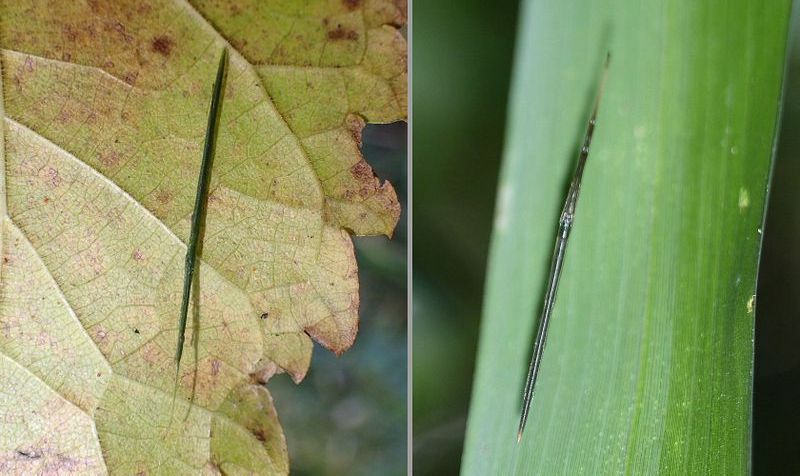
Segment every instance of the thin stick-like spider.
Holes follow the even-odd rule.
[[[605,84],[610,58],[610,53],[606,58],[600,82],[582,146],[580,150],[577,164],[559,220],[559,226],[552,258],[550,272],[536,338],[534,345],[523,395],[523,405],[518,429],[517,442],[521,440],[529,414],[530,407],[545,345],[549,325],[554,305],[569,236],[574,221],[576,205],[579,197],[582,176],[588,156],[596,122],[597,113]]]
[[[204,220],[208,198],[212,162],[216,144],[217,129],[219,122],[224,81],[227,69],[228,55],[227,49],[223,49],[221,56],[213,89],[201,165],[192,217],[190,234],[185,261],[184,281],[179,323],[177,348],[175,356],[176,366],[176,372],[178,372],[183,351],[190,295],[196,269],[196,264],[200,237],[201,225]]]

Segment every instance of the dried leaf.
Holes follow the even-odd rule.
[[[357,329],[358,295],[357,268],[349,233],[391,235],[400,213],[393,187],[378,180],[360,155],[360,131],[365,122],[388,122],[406,118],[406,43],[396,28],[404,22],[405,7],[381,0],[332,2],[182,1],[177,0],[50,2],[0,0],[0,44],[2,76],[2,224],[0,276],[0,422],[0,472],[260,472],[287,473],[286,445],[269,394],[258,383],[283,370],[299,382],[308,370],[313,339],[338,354],[352,345]],[[220,50],[229,43],[232,48],[206,221],[199,281],[187,335],[198,344],[183,356],[177,401],[173,402],[174,354],[183,267],[211,89]]]

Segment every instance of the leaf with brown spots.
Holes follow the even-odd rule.
[[[405,21],[405,6],[387,0],[331,1],[94,0],[41,4],[33,0],[0,0],[0,115],[4,120],[0,132],[0,250],[0,381],[5,394],[0,400],[0,473],[82,473],[288,472],[286,445],[268,392],[261,384],[278,372],[288,372],[298,383],[308,370],[313,339],[337,354],[352,346],[358,323],[358,274],[349,230],[360,235],[391,234],[401,212],[392,186],[378,179],[360,154],[360,135],[365,123],[406,119],[406,42],[397,30]],[[184,357],[177,398],[173,404],[174,350],[185,251],[216,60],[223,45],[232,49],[208,207],[201,263],[187,341],[197,343]]]

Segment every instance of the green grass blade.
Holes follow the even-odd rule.
[[[510,120],[491,252],[477,366],[462,465],[463,474],[743,474],[749,471],[756,274],[784,68],[790,1],[735,0],[639,2],[630,0],[558,2],[553,0],[529,0],[523,6],[509,116]],[[553,232],[592,98],[598,70],[608,50],[614,56],[583,182],[581,195],[526,432],[518,445],[516,439],[523,386],[552,249]]]
[[[228,51],[223,48],[213,89],[200,172],[192,217],[190,236],[186,255],[182,301],[179,321],[178,340],[175,358],[177,368],[179,368],[184,346],[188,309],[200,241],[200,234],[205,215],[208,198],[210,179],[221,107],[227,63]]]

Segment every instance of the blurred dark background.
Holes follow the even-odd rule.
[[[783,112],[777,154],[774,165],[757,288],[755,377],[753,427],[753,470],[755,475],[800,474],[800,185],[800,65],[800,4],[795,0],[792,16],[792,32],[789,45],[790,51],[784,94]]]
[[[459,1],[457,7],[445,0],[427,0],[414,3],[412,27],[413,35],[413,212],[413,466],[415,474],[456,474],[459,467],[473,368],[486,260],[494,205],[495,188],[502,150],[506,106],[516,24],[517,2],[504,0],[490,2],[471,0]]]
[[[502,151],[506,106],[516,28],[518,1],[483,2],[475,0],[461,1],[456,9],[446,0],[428,0],[413,4],[413,185],[414,189],[413,234],[413,449],[415,474],[456,474],[459,469],[476,348],[485,270],[493,214],[496,182]],[[800,474],[800,258],[800,111],[800,35],[793,34],[780,138],[772,183],[759,279],[757,303],[753,449],[753,471],[755,475]],[[796,7],[793,22],[796,34],[799,19]]]
[[[405,122],[386,125],[367,125],[363,135],[363,154],[380,178],[391,181],[404,210],[393,237],[360,237],[354,239],[359,267],[361,304],[359,332],[353,347],[338,358],[316,344],[309,373],[300,385],[295,385],[287,375],[274,376],[268,385],[286,436],[290,457],[290,469],[293,475],[407,475],[407,218],[407,128]]]

